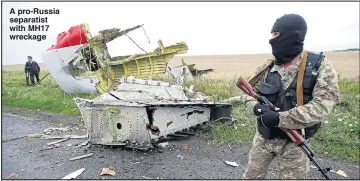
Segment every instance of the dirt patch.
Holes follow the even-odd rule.
[[[64,126],[77,126],[82,123],[77,117],[73,117],[36,111],[10,108],[4,107],[2,118],[3,136],[7,137],[9,141],[3,142],[2,158],[3,164],[1,176],[5,178],[14,173],[18,174],[17,179],[59,179],[72,172],[85,167],[85,171],[76,179],[142,179],[146,178],[159,179],[241,179],[241,175],[245,171],[247,163],[247,158],[249,149],[240,145],[224,143],[216,143],[211,140],[193,136],[188,139],[172,141],[163,149],[163,153],[155,152],[144,152],[136,150],[124,149],[116,147],[105,147],[93,145],[89,148],[72,148],[70,145],[80,144],[80,140],[70,140],[62,143],[59,147],[49,150],[44,150],[44,146],[51,141],[34,138],[28,139],[11,139],[25,134],[34,133],[49,127],[55,127],[61,124]],[[331,166],[335,171],[342,170],[347,174],[347,178],[331,172],[331,176],[335,179],[360,179],[357,165],[345,163],[339,160],[335,160],[327,158],[317,158],[321,166]],[[278,166],[275,160],[271,165],[266,179],[278,179]],[[112,168],[116,172],[115,176],[100,176],[102,168]],[[322,175],[311,167],[308,179],[323,179]],[[90,157],[74,161],[69,161],[70,158],[92,153],[94,154]],[[77,130],[73,129],[65,134],[74,134],[82,135],[87,132],[82,129]],[[235,162],[240,166],[234,167],[225,164],[225,161],[231,161]],[[30,118],[26,118],[16,115],[25,115],[39,119],[38,121]]]

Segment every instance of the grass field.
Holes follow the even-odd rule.
[[[359,135],[360,131],[359,118],[359,52],[331,52],[325,54],[332,63],[341,77],[339,85],[341,90],[341,101],[337,103],[329,118],[326,120],[321,129],[311,141],[311,145],[317,154],[342,159],[353,162],[360,163],[359,156],[359,151],[360,141]],[[14,107],[20,107],[32,109],[79,116],[80,114],[71,97],[93,98],[97,95],[87,95],[83,94],[73,95],[67,95],[57,86],[55,81],[50,76],[44,79],[42,83],[38,86],[29,88],[25,87],[25,76],[23,72],[23,65],[18,65],[14,66],[3,66],[2,85],[2,103],[7,106]],[[242,93],[235,85],[238,75],[250,75],[257,65],[266,59],[270,55],[230,55],[228,56],[200,56],[184,57],[185,62],[190,64],[195,63],[199,69],[208,68],[214,68],[215,72],[198,78],[193,82],[195,90],[200,91],[212,97],[210,98],[217,101],[239,95]],[[227,125],[216,123],[213,127],[212,134],[217,141],[235,142],[245,146],[250,146],[255,130],[255,117],[250,117],[244,114],[244,105],[234,107],[234,115],[237,120],[237,130],[231,128]],[[170,62],[170,66],[174,66],[182,63],[180,57],[176,57]],[[40,77],[44,76],[46,72],[42,72]]]

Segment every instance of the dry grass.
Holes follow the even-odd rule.
[[[216,75],[213,77],[218,77],[242,75],[250,75],[256,68],[259,65],[265,61],[269,58],[271,58],[271,54],[251,54],[247,55],[234,55],[212,56],[178,56],[169,62],[170,67],[171,66],[181,65],[181,58],[184,58],[185,62],[189,64],[196,64],[196,68],[201,69],[207,69],[212,68],[217,72],[211,73]],[[359,78],[359,51],[347,52],[324,52],[325,56],[330,60],[334,67],[342,77],[353,78]]]
[[[230,77],[240,75],[250,75],[255,69],[258,65],[265,61],[269,58],[271,58],[270,54],[245,54],[241,55],[218,55],[196,56],[175,56],[169,63],[170,67],[181,65],[181,58],[184,58],[185,62],[189,64],[196,64],[196,68],[201,69],[208,69],[212,68],[216,71],[207,76],[215,78]],[[350,51],[348,52],[324,52],[325,56],[329,59],[335,68],[342,77],[353,78],[359,78],[359,51]],[[24,71],[24,65],[2,65],[3,70],[12,72],[17,71]],[[42,70],[46,71],[46,65],[39,63]]]

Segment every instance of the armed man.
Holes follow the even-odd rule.
[[[37,82],[39,82],[39,76],[40,68],[38,64],[36,63],[38,62],[33,61],[31,56],[26,57],[28,58],[28,62],[26,62],[25,67],[25,73],[27,77],[26,83],[28,87],[28,77],[30,74],[30,79],[33,86],[35,85],[34,76],[36,77]]]
[[[259,103],[257,100],[250,96],[246,97],[247,101],[247,112],[257,116],[257,128],[249,154],[249,158],[247,168],[245,172],[242,176],[243,179],[265,179],[270,164],[276,156],[278,158],[280,171],[279,179],[306,179],[309,168],[309,160],[300,147],[296,146],[280,128],[297,130],[307,141],[317,132],[321,124],[327,117],[330,113],[334,105],[340,98],[340,94],[337,74],[332,65],[322,53],[316,53],[307,51],[303,48],[307,27],[306,21],[300,15],[294,14],[286,14],[275,21],[271,31],[272,37],[269,41],[274,57],[256,69],[255,75],[248,80],[258,95],[266,97],[274,106]]]

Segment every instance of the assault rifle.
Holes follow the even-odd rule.
[[[327,168],[323,169],[320,166],[315,160],[314,158],[315,154],[309,147],[305,139],[295,130],[280,128],[281,130],[285,132],[290,139],[298,146],[301,147],[302,151],[307,155],[310,160],[317,168],[327,180],[331,180],[331,179],[330,175],[326,172],[330,172],[331,168]],[[264,96],[260,96],[254,92],[252,87],[251,86],[246,80],[244,77],[240,77],[237,83],[237,87],[241,89],[243,92],[259,101],[259,102],[263,104],[267,104],[271,106],[273,106],[273,104],[265,97]]]

